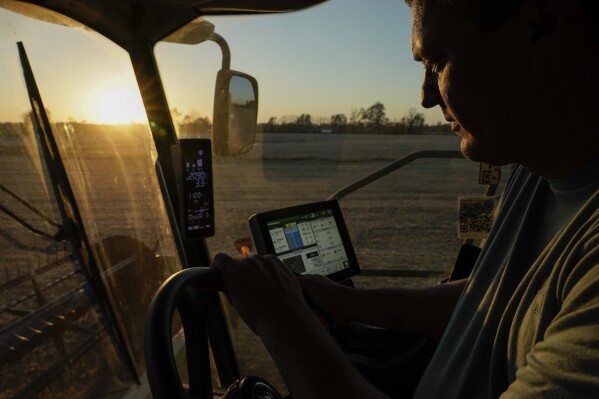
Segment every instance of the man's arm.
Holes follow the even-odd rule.
[[[307,305],[296,277],[272,256],[247,258],[242,260],[236,260],[221,254],[215,257],[213,266],[219,269],[222,273],[228,297],[246,323],[262,340],[275,362],[293,397],[297,399],[308,398],[383,398],[384,396],[366,381],[349,362],[337,345]]]
[[[569,399],[592,398],[599,398],[599,235],[597,235],[579,252],[588,251],[576,265],[563,274],[565,278],[557,283],[557,296],[548,300],[557,309],[557,313],[551,316],[549,325],[540,331],[534,331],[538,336],[532,337],[530,331],[512,331],[507,349],[508,357],[515,360],[515,379],[501,396],[502,399],[527,399],[543,397],[556,397]],[[533,319],[538,324],[544,311],[538,305],[534,314],[521,316],[518,320],[521,326],[529,326]],[[526,353],[530,340],[539,339]]]
[[[280,320],[279,326],[259,335],[275,362],[289,390],[294,398],[382,398],[386,396],[378,391],[365,380],[350,363],[337,344],[323,327],[310,310],[306,307],[302,313],[297,313],[291,317]]]
[[[345,322],[356,321],[374,325],[398,331],[437,338],[441,337],[467,281],[461,280],[428,287],[414,289],[402,288],[367,289],[352,288],[334,283],[325,278],[314,276],[300,277],[300,284],[303,290],[318,308],[328,313],[337,321]]]

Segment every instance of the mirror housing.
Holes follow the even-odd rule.
[[[215,92],[212,139],[214,154],[220,156],[231,156],[240,155],[250,150],[255,142],[257,120],[258,86],[256,79],[247,74],[222,68],[217,75]]]

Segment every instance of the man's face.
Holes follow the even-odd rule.
[[[439,105],[446,119],[452,123],[452,130],[462,138],[461,151],[466,158],[498,165],[516,162],[524,163],[538,145],[539,137],[534,137],[533,130],[538,131],[538,123],[543,105],[531,93],[538,93],[530,73],[530,39],[532,35],[520,21],[518,12],[501,26],[491,30],[482,30],[464,6],[440,5],[427,0],[415,0],[412,8],[413,16],[412,47],[414,58],[425,65],[425,74],[421,96],[422,105],[427,108]]]

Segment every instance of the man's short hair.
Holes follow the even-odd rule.
[[[464,3],[468,2],[470,7],[483,29],[493,28],[501,25],[518,5],[522,3],[522,0],[425,0],[425,1],[439,5],[455,5],[459,3]],[[411,7],[414,0],[405,0],[407,4]]]
[[[445,4],[449,5],[453,5],[458,3],[469,2],[473,13],[483,29],[492,29],[501,25],[512,13],[521,4],[523,0],[427,0],[425,1],[435,2],[441,5]],[[577,0],[582,13],[587,20],[588,25],[593,32],[595,41],[599,43],[599,0]],[[411,7],[414,0],[406,0],[406,3]]]

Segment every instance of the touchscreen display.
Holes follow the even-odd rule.
[[[259,255],[275,254],[287,268],[298,274],[319,274],[330,278],[335,281],[342,281],[357,274],[360,270],[339,205],[336,201],[321,201],[257,214],[248,219],[257,251]]]
[[[330,208],[301,215],[266,222],[276,256],[289,268],[296,273],[303,273],[329,275],[349,267],[349,260],[343,244],[333,213]]]
[[[275,254],[282,263],[293,272],[300,274],[317,274],[325,276],[334,281],[340,282],[358,274],[360,270],[344,219],[337,201],[332,200],[304,204],[265,212],[252,215],[249,219],[249,223],[255,248],[259,255]]]

